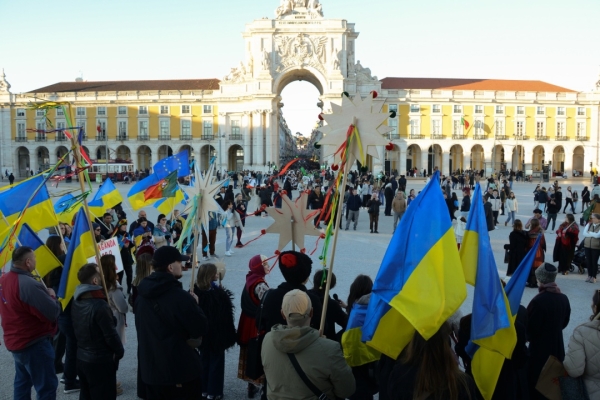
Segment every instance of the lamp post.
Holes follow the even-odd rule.
[[[222,168],[222,149],[221,138],[225,138],[225,134],[221,134],[220,131],[219,131],[217,139],[218,139],[219,147],[219,170],[223,169]]]

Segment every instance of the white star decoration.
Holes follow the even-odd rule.
[[[325,135],[318,143],[322,145],[335,146],[333,153],[346,141],[349,126],[355,123],[360,137],[360,148],[356,140],[351,141],[347,157],[349,166],[357,160],[364,164],[367,154],[381,160],[377,147],[386,145],[390,142],[383,135],[394,129],[381,124],[389,117],[389,113],[380,113],[383,103],[373,105],[373,98],[370,94],[363,100],[359,94],[353,100],[343,95],[341,107],[332,103],[332,114],[322,114],[327,124],[319,130]],[[341,163],[341,151],[333,157],[337,163]],[[361,147],[363,157],[361,160]]]
[[[188,193],[194,202],[196,202],[198,223],[203,225],[205,232],[208,238],[209,212],[222,213],[222,209],[214,198],[214,196],[220,188],[228,179],[228,178],[219,182],[211,183],[213,179],[214,164],[212,164],[204,177],[202,177],[198,165],[195,166],[195,179],[194,186],[186,186],[185,189]]]
[[[313,221],[319,212],[306,221],[306,217],[316,210],[308,210],[307,205],[308,193],[302,192],[299,198],[294,202],[286,195],[282,194],[282,208],[268,207],[266,210],[270,216],[274,218],[275,222],[266,229],[266,233],[274,233],[279,234],[279,241],[278,250],[282,251],[288,243],[292,242],[300,250],[304,249],[304,239],[305,235],[316,236],[320,236],[322,232],[314,227]]]

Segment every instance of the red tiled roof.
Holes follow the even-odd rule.
[[[473,90],[513,91],[546,92],[576,92],[573,90],[561,87],[541,81],[529,80],[509,80],[487,79],[464,79],[442,78],[411,78],[389,77],[381,79],[382,85],[382,89],[426,89]]]
[[[70,92],[104,92],[127,91],[147,91],[170,90],[215,90],[219,89],[219,79],[189,79],[187,80],[150,80],[128,81],[101,81],[67,82],[61,82],[31,91],[29,93],[47,93]]]

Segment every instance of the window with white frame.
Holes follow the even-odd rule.
[[[85,119],[77,119],[76,122],[76,127],[85,129],[86,121]]]
[[[482,120],[475,120],[474,123],[474,134],[480,136],[484,134],[484,124]]]
[[[105,116],[107,111],[107,108],[105,107],[97,107],[97,115],[100,116]]]
[[[57,132],[56,135],[56,139],[60,141],[62,141],[66,140],[66,136],[64,131],[66,127],[66,123],[64,122],[57,122],[56,125]]]
[[[556,127],[556,136],[559,137],[564,137],[565,135],[565,122],[559,121],[561,122],[557,122]]]
[[[212,136],[213,132],[212,126],[212,122],[210,121],[204,121],[203,124],[203,136]]]
[[[45,111],[43,110],[38,109],[37,111],[36,109],[36,117],[45,117]]]
[[[240,135],[240,121],[238,120],[232,120],[231,123],[231,134],[234,135]]]
[[[148,115],[148,107],[146,106],[139,106],[138,109],[138,114],[141,115]]]
[[[576,125],[576,136],[579,137],[585,137],[586,135],[586,123],[584,122],[577,122]]]
[[[586,114],[585,107],[577,107],[577,115],[580,116],[585,116]]]
[[[463,127],[461,123],[461,120],[453,120],[453,135],[456,136],[462,136],[463,132]]]
[[[483,114],[483,105],[475,105],[475,114]]]
[[[545,107],[543,106],[537,106],[536,109],[536,115],[545,115]]]
[[[40,136],[45,134],[44,133],[46,128],[46,123],[43,121],[38,121],[36,126],[37,132],[36,131],[36,136]]]
[[[432,109],[432,113],[441,113],[441,105],[439,104],[433,104]]]
[[[182,120],[181,123],[181,135],[185,137],[187,137],[191,136],[191,121],[189,120]]]
[[[536,124],[536,135],[537,137],[541,137],[545,136],[544,123],[543,121],[537,121]]]
[[[523,121],[517,121],[516,124],[516,130],[515,132],[516,136],[521,137],[523,137],[525,132],[525,122]]]
[[[524,115],[525,113],[525,107],[523,106],[517,106],[517,115]]]
[[[388,108],[389,113],[394,112],[397,114],[398,112],[398,105],[396,104],[390,104]]]
[[[76,110],[76,116],[85,116],[86,114],[86,108],[84,107],[77,107]]]
[[[454,114],[458,114],[462,113],[462,106],[460,105],[454,105],[453,108],[453,112]]]
[[[441,133],[441,120],[437,119],[433,119],[432,122],[432,135],[440,135]]]
[[[398,128],[398,118],[389,118],[388,121],[388,126],[393,129],[393,130],[388,133],[391,135],[397,135],[398,133],[397,126]]]
[[[22,138],[26,137],[26,126],[25,122],[19,122],[15,125],[17,125],[17,137]]]
[[[418,104],[411,104],[410,107],[410,112],[413,113],[419,113],[420,111],[420,105]]]
[[[24,117],[26,116],[26,112],[24,108],[17,108],[16,111],[16,116],[19,117]]]
[[[118,115],[127,115],[127,107],[125,106],[119,106],[118,109]]]
[[[139,128],[138,135],[141,137],[148,137],[148,121],[146,120],[140,120],[139,123]]]
[[[203,113],[206,114],[212,114],[212,106],[210,105],[203,105]]]
[[[495,113],[498,114],[504,114],[504,106],[500,105],[496,105],[495,109]]]
[[[161,105],[159,111],[161,115],[168,115],[169,113],[169,106]]]
[[[190,105],[182,105],[181,108],[181,114],[189,114],[191,113],[191,109]]]
[[[59,116],[64,116],[64,111],[62,107],[60,107],[56,109],[56,115]]]
[[[122,140],[127,137],[127,121],[119,121],[118,124],[118,135],[121,140]]]
[[[557,116],[565,116],[566,114],[565,107],[557,107]]]
[[[504,121],[502,120],[496,120],[495,125],[495,135],[498,137],[504,136]]]
[[[97,125],[97,133],[103,138],[104,138],[106,133],[106,121],[104,120],[98,120]],[[103,140],[105,139],[101,139]]]
[[[410,131],[411,135],[419,135],[420,133],[419,120],[417,119],[412,119],[409,121],[410,125]]]
[[[171,135],[170,134],[170,129],[169,120],[163,119],[161,120],[160,121],[160,136],[164,136],[163,137]]]

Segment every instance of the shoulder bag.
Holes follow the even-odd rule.
[[[297,360],[297,359],[293,353],[287,353],[288,357],[299,376],[305,384],[315,395],[320,400],[329,400],[329,398],[326,394],[313,384],[302,369]]]
[[[261,333],[260,329],[259,327],[257,336],[248,341],[246,355],[245,375],[252,380],[256,380],[264,375],[264,370],[261,357],[262,344],[266,333]],[[266,291],[261,299],[260,308],[257,326],[261,327],[262,318],[264,303],[269,291]]]

